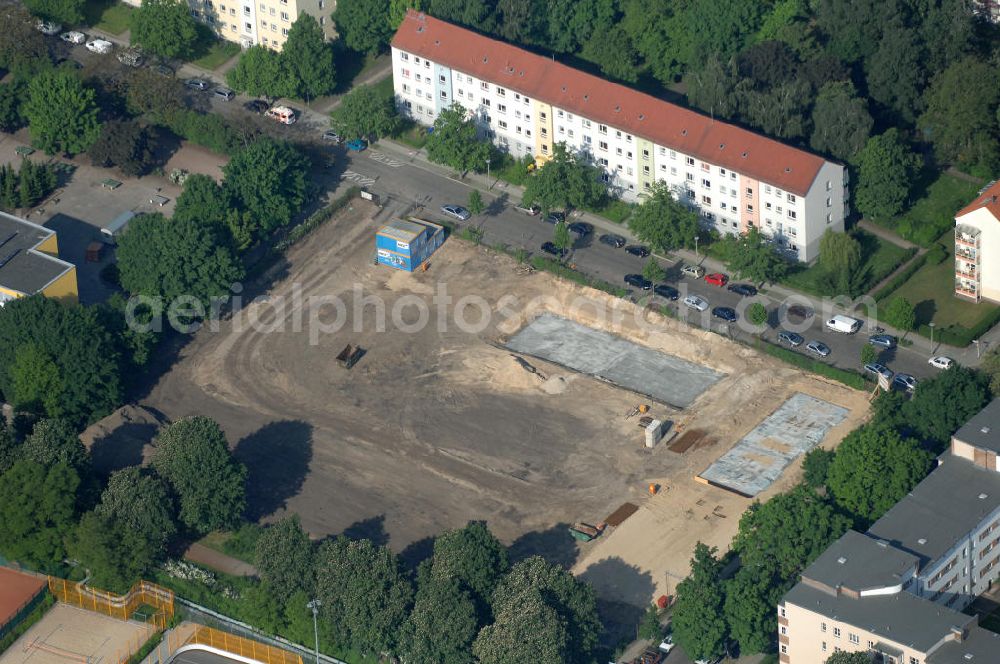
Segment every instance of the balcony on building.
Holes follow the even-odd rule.
[[[978,253],[975,249],[969,248],[967,246],[956,243],[955,254],[955,258],[963,260],[972,263],[978,263]]]
[[[960,261],[956,261],[956,266],[955,273],[957,277],[959,277],[974,281],[978,281],[976,265],[964,263]]]
[[[965,247],[975,249],[979,248],[979,243],[981,231],[977,228],[966,225],[957,225],[955,231],[955,239],[956,249],[959,247]]]
[[[974,283],[970,283],[956,278],[955,285],[955,292],[956,296],[966,298],[978,302],[980,299],[977,287]]]

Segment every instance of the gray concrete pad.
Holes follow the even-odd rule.
[[[699,395],[722,378],[722,373],[634,343],[609,333],[591,328],[552,314],[543,314],[516,333],[505,345],[511,350],[536,357],[603,380],[678,408],[685,408],[691,405]]]
[[[828,430],[842,422],[849,413],[847,409],[802,393],[796,393],[700,475],[702,479],[745,496],[752,497],[769,487],[792,461],[821,443]]]

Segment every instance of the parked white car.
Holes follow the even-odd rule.
[[[690,308],[702,312],[708,309],[709,303],[704,299],[695,295],[689,295],[683,299],[683,303]]]
[[[945,370],[953,366],[954,362],[951,358],[944,356],[936,356],[932,357],[928,360],[928,364],[936,368]]]
[[[92,52],[100,54],[105,54],[110,53],[113,49],[113,43],[109,41],[101,39],[94,39],[86,43],[86,48]]]
[[[675,646],[672,634],[667,634],[663,639],[658,648],[659,651],[668,654]]]
[[[52,36],[57,34],[61,31],[62,27],[60,24],[54,22],[39,20],[36,24],[36,28],[41,32],[46,35]]]
[[[62,40],[72,44],[77,44],[77,45],[85,43],[86,39],[86,35],[84,33],[77,31],[68,31],[61,34],[60,37]]]

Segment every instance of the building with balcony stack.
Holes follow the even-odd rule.
[[[1000,303],[1000,183],[993,182],[982,190],[975,201],[958,212],[955,217],[955,296],[977,302],[984,300]]]
[[[442,110],[458,103],[478,125],[479,133],[518,159],[529,155],[540,165],[551,157],[555,143],[564,143],[571,153],[584,156],[600,167],[610,191],[628,201],[641,201],[658,181],[668,185],[678,199],[699,211],[704,227],[735,235],[756,226],[785,256],[806,262],[817,258],[820,238],[828,230],[842,233],[848,210],[848,170],[841,164],[586,73],[525,50],[410,9],[391,42],[395,98],[402,114],[424,125],[432,125]]]
[[[1000,635],[979,627],[977,617],[962,612],[976,597],[990,589],[1000,578],[1000,438],[1000,399],[995,400],[965,424],[952,438],[950,450],[938,458],[938,467],[864,533],[849,531],[803,572],[800,582],[787,593],[778,607],[779,660],[786,664],[822,664],[836,651],[864,651],[885,664],[971,664],[1000,661]]]

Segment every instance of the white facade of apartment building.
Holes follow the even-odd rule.
[[[808,262],[817,257],[820,238],[827,229],[842,233],[847,212],[847,171],[843,166],[723,122],[717,122],[681,108],[411,10],[393,40],[392,57],[395,97],[402,113],[422,124],[431,125],[441,111],[456,103],[465,108],[484,134],[517,158],[529,156],[541,164],[550,157],[555,143],[564,143],[570,152],[587,156],[602,168],[610,190],[628,201],[640,201],[656,182],[666,183],[677,198],[700,211],[704,225],[727,234],[741,233],[756,225],[787,256]],[[499,73],[489,78],[476,69],[494,57]],[[600,97],[603,111],[580,112]],[[746,159],[753,165],[744,170],[732,164]],[[720,157],[714,160],[705,145],[716,147]],[[683,147],[698,142],[698,150]],[[669,140],[675,128],[677,141]]]
[[[984,299],[1000,304],[1000,183],[992,183],[980,192],[976,200],[957,213],[955,219],[955,293],[958,297],[978,302]]]

